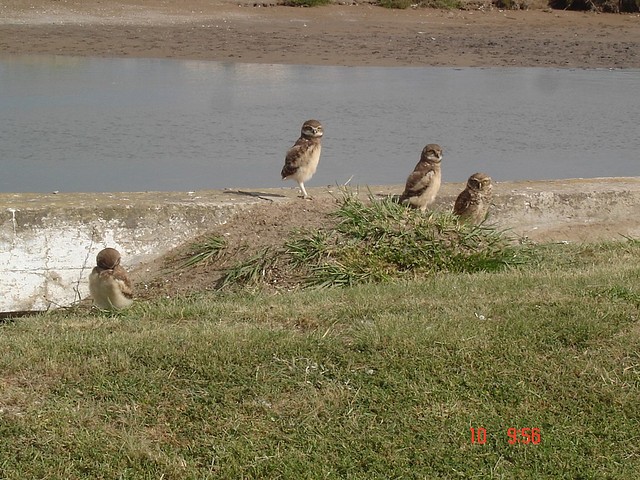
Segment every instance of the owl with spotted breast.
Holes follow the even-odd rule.
[[[462,221],[473,224],[480,224],[485,220],[490,204],[492,196],[492,179],[488,175],[478,172],[470,176],[467,182],[466,188],[458,195],[454,205],[453,213],[459,216]]]
[[[414,169],[407,179],[404,191],[400,197],[400,202],[417,209],[424,211],[433,203],[440,188],[441,184],[441,172],[442,148],[436,144],[427,144],[422,151],[421,157]]]
[[[321,153],[321,139],[323,135],[323,127],[319,121],[311,119],[304,122],[302,126],[300,136],[295,143],[286,153],[284,166],[281,172],[281,176],[283,180],[290,179],[296,181],[305,199],[310,198],[305,188],[305,183],[315,174],[319,161]]]
[[[98,253],[96,259],[97,265],[93,269],[89,276],[89,287],[91,296],[96,307],[105,310],[121,309],[129,307],[133,302],[133,294],[132,283],[125,269],[120,265],[121,257],[120,253],[116,249],[110,248],[105,248]]]

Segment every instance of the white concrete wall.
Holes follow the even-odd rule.
[[[95,257],[102,248],[111,247],[121,251],[123,266],[129,269],[144,261],[154,258],[204,232],[216,224],[224,223],[235,210],[252,202],[243,197],[230,198],[218,192],[200,194],[153,193],[94,194],[8,194],[0,195],[0,312],[42,310],[69,305],[88,296],[88,276],[95,264]]]

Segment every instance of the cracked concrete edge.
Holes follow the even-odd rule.
[[[128,269],[153,259],[227,221],[237,211],[259,203],[297,201],[297,190],[290,188],[177,192],[0,194],[0,312],[43,310],[72,304],[88,295],[87,277],[94,265],[95,253],[107,246],[118,248],[127,259]],[[507,182],[496,182],[489,221],[530,239],[591,241],[640,236],[640,177],[614,177],[610,178]],[[434,209],[449,210],[464,184],[448,183],[442,186]],[[390,195],[402,193],[403,185],[349,187],[361,195]],[[312,196],[340,195],[340,186],[309,188]]]

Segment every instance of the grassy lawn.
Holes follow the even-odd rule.
[[[275,293],[258,290],[226,291],[139,303],[120,315],[70,309],[8,321],[0,326],[0,479],[146,478],[150,479],[259,478],[308,479],[335,478],[518,478],[634,479],[640,470],[640,241],[625,240],[616,243],[592,245],[550,245],[534,247],[534,261],[497,271],[430,273],[421,278]],[[522,441],[535,428],[535,444],[510,444],[510,428],[518,429]],[[482,433],[472,443],[471,428]]]

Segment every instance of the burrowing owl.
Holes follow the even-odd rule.
[[[305,188],[304,183],[310,179],[316,171],[320,157],[321,151],[321,138],[323,135],[323,126],[316,120],[307,120],[302,126],[300,136],[292,147],[287,151],[285,159],[285,164],[281,172],[282,179],[292,179],[297,182],[302,192],[304,199],[309,197]]]
[[[466,222],[477,224],[481,223],[485,218],[490,204],[492,193],[492,181],[490,177],[483,173],[475,173],[468,178],[466,188],[460,193],[456,200],[453,212]]]
[[[405,189],[399,201],[412,207],[425,211],[428,206],[433,203],[441,185],[441,168],[442,150],[440,146],[436,144],[427,144],[422,151],[421,157],[414,170],[407,178]]]
[[[91,296],[96,306],[102,309],[120,309],[125,308],[131,305],[133,301],[133,297],[132,284],[125,270],[120,264],[121,257],[119,252],[112,248],[105,248],[99,252],[96,258],[97,264],[93,269],[89,277],[89,285]]]

